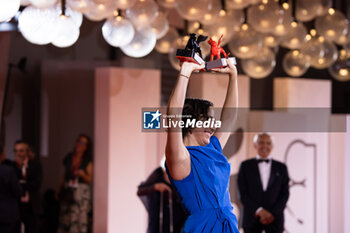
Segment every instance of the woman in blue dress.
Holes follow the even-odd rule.
[[[166,156],[166,164],[169,177],[182,199],[182,202],[190,214],[185,224],[183,231],[185,233],[239,233],[238,229],[236,216],[232,212],[233,208],[230,201],[229,190],[230,165],[222,152],[222,148],[226,143],[233,128],[237,113],[235,110],[238,104],[238,100],[237,71],[234,65],[227,59],[228,66],[226,68],[216,69],[216,72],[228,74],[229,80],[224,104],[220,119],[221,123],[221,127],[217,129],[211,127],[205,128],[197,124],[193,127],[183,128],[182,131],[177,128],[169,128],[167,133]],[[213,106],[211,102],[200,99],[185,99],[188,83],[192,72],[197,72],[204,69],[204,64],[199,65],[194,63],[184,62],[181,67],[177,82],[169,100],[168,109],[168,116],[175,116],[178,121],[196,120],[203,123],[208,120],[213,122]]]

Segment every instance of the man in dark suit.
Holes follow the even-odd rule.
[[[17,173],[24,192],[21,198],[20,207],[21,219],[25,226],[25,233],[38,233],[39,231],[40,199],[40,189],[42,181],[42,167],[38,158],[36,158],[34,154],[31,150],[30,146],[26,141],[19,140],[14,143],[15,160],[17,167]]]
[[[289,178],[286,165],[270,158],[270,154],[273,147],[272,137],[266,133],[259,133],[254,138],[254,147],[257,151],[257,155],[255,158],[247,160],[241,163],[240,169],[238,175],[238,185],[241,201],[243,205],[243,227],[245,233],[261,233],[264,229],[266,233],[282,233],[284,229],[284,211],[289,195]]]
[[[20,218],[18,202],[21,194],[20,187],[14,168],[11,166],[5,165],[0,163],[0,233],[15,233],[19,232],[19,226]],[[4,154],[3,148],[0,144],[0,157]]]

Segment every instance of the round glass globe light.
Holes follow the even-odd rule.
[[[79,28],[81,26],[83,19],[83,14],[80,12],[75,11],[73,10],[68,6],[66,6],[65,11],[65,15],[73,20],[75,26]],[[61,6],[61,4],[56,4],[56,7],[57,15],[61,15],[62,11]]]
[[[346,81],[350,81],[350,58],[346,51],[342,50],[340,51],[340,55],[336,62],[331,65],[328,69],[329,72],[333,78],[339,81],[345,82]]]
[[[179,36],[177,30],[172,27],[168,29],[168,31],[161,39],[157,40],[156,45],[156,49],[159,53],[163,53],[164,54],[169,53],[172,44]]]
[[[251,2],[251,0],[225,0],[225,2],[227,9],[242,9],[247,7]]]
[[[161,5],[162,7],[167,8],[174,8],[176,5],[176,0],[157,0],[157,3]]]
[[[193,33],[200,28],[201,25],[199,21],[188,21],[187,31],[188,35],[189,33]]]
[[[322,16],[328,13],[328,11],[332,6],[332,1],[330,0],[326,0],[328,1],[320,1],[320,3],[316,11],[317,16]]]
[[[266,47],[262,47],[255,57],[254,55],[254,57],[247,59],[241,60],[241,63],[243,71],[250,77],[254,78],[259,79],[266,77],[272,72],[276,64],[275,54],[268,48]]]
[[[322,8],[321,1],[317,0],[306,0],[308,1],[302,0],[297,0],[296,3],[296,19],[299,21],[304,22],[309,21],[313,19],[318,15],[316,14],[320,11],[319,10],[321,6]]]
[[[337,60],[338,56],[338,51],[335,45],[331,42],[325,40],[323,43],[323,49],[324,53],[323,56],[317,58],[315,63],[314,63],[310,61],[311,66],[318,69],[324,69],[329,67],[330,66]]]
[[[210,25],[217,24],[218,17],[220,14],[221,8],[221,1],[217,0],[211,0],[212,3],[210,9],[204,14],[203,14],[199,20],[200,21],[202,25]]]
[[[250,0],[250,4],[252,5],[261,3],[263,1],[261,0]]]
[[[115,47],[119,47],[128,45],[132,40],[134,38],[135,32],[134,28],[131,22],[127,19],[120,16],[119,16],[108,19],[103,25],[102,28],[102,34],[107,43]]]
[[[136,28],[137,27],[146,27],[151,25],[159,14],[158,9],[158,5],[152,0],[138,0],[132,7],[126,10],[126,14],[128,18],[132,21]]]
[[[77,11],[83,13],[88,12],[94,8],[95,7],[96,7],[95,3],[91,0],[67,0],[67,4],[72,10]]]
[[[111,2],[113,0],[92,0],[94,3],[99,4],[107,4]]]
[[[256,55],[259,50],[262,46],[263,42],[261,35],[257,32],[250,26],[247,24],[245,24],[240,27],[239,31],[235,32],[232,37],[229,43],[228,44],[230,51],[236,56],[240,58],[245,59],[250,58]]]
[[[291,27],[289,31],[281,40],[281,45],[290,49],[299,49],[306,41],[307,30],[305,26],[301,23],[292,22],[291,25]]]
[[[145,27],[135,31],[135,34],[133,40],[128,44],[124,46],[120,47],[123,52],[124,53],[129,56],[137,58],[146,56],[147,55],[152,51],[155,46],[156,42],[156,36],[152,28],[150,27]]]
[[[336,10],[334,11],[329,11],[333,13],[327,13],[326,15],[317,17],[315,21],[315,27],[319,35],[323,36],[326,40],[333,41],[337,40],[348,33],[348,21],[342,12]]]
[[[244,21],[244,12],[241,10],[228,10],[223,14],[220,13],[217,17],[216,15],[217,19],[216,24],[219,25],[223,25],[230,28],[235,30],[239,28],[242,24]]]
[[[176,3],[176,8],[181,17],[187,20],[191,21],[198,20],[210,10],[212,5],[211,0],[198,0],[194,1],[182,0],[177,0]]]
[[[31,4],[30,0],[20,0],[20,5],[23,6],[27,6]]]
[[[263,38],[263,45],[264,45],[271,48],[278,47],[280,42],[280,37],[277,36],[271,33],[265,33],[267,34],[262,34]]]
[[[316,64],[319,58],[324,56],[324,53],[323,40],[322,40],[318,37],[312,37],[300,48],[300,52],[307,57],[311,65],[312,64]]]
[[[125,10],[134,6],[137,1],[138,0],[117,0],[115,1],[114,1],[116,5],[116,8],[120,9]]]
[[[65,16],[60,16],[58,20],[57,21],[58,32],[56,37],[52,39],[52,44],[57,47],[63,48],[72,46],[78,39],[79,37],[80,31],[78,26],[77,28],[76,23],[75,23],[73,18]]]
[[[287,9],[289,10],[281,10],[281,16],[279,19],[278,24],[277,24],[272,32],[274,34],[277,36],[284,36],[288,33],[292,26],[291,25],[291,24],[293,21],[291,10],[292,9]]]
[[[39,8],[47,8],[52,6],[58,1],[56,0],[30,0],[31,4],[36,7]]]
[[[9,20],[18,12],[20,5],[20,0],[0,0],[0,22],[5,22]]]
[[[284,71],[289,75],[295,77],[299,77],[303,75],[307,71],[310,66],[309,59],[303,54],[297,50],[292,50],[294,51],[289,51],[283,58],[283,59],[282,63]]]
[[[99,4],[93,3],[95,5],[90,10],[84,13],[84,14],[89,20],[94,21],[99,21],[112,17],[116,8],[115,9],[115,4],[114,2],[110,2],[110,3],[103,4]]]
[[[153,30],[155,31],[157,39],[159,39],[163,37],[167,32],[169,29],[169,23],[167,17],[167,15],[160,11],[158,15],[151,25]]]
[[[256,31],[264,33],[268,33],[273,31],[278,24],[281,17],[282,19],[283,15],[284,14],[281,14],[280,7],[277,2],[273,1],[270,1],[266,4],[261,3],[263,4],[254,5],[248,8],[248,22]]]
[[[55,7],[51,7],[46,9],[42,9],[36,8],[32,6],[27,6],[22,12],[19,17],[18,22],[18,26],[20,31],[24,38],[30,42],[35,44],[42,45],[50,43],[57,35],[58,31],[57,22],[59,15],[58,15]]]
[[[335,43],[337,43],[339,45],[344,45],[348,43],[350,43],[350,22],[348,22],[347,24],[348,30],[347,28],[347,32],[344,36],[344,34],[339,37],[335,39]]]

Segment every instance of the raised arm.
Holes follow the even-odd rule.
[[[180,180],[184,178],[190,174],[191,168],[190,162],[190,157],[188,152],[184,145],[182,137],[182,133],[180,129],[173,129],[169,128],[167,133],[166,154],[166,160],[169,171],[172,178],[176,180]],[[203,70],[205,66],[204,64],[200,65],[194,63],[184,62],[181,67],[179,75],[175,86],[169,100],[167,112],[168,115],[174,115],[180,116],[182,113],[182,109],[184,105],[189,78],[193,71]],[[181,118],[179,117],[174,120],[181,120]]]
[[[216,130],[214,135],[218,138],[220,142],[222,147],[224,147],[228,139],[234,128],[235,123],[237,119],[238,107],[238,90],[237,71],[236,67],[231,63],[229,59],[227,59],[228,67],[220,69],[214,69],[221,73],[229,73],[229,80],[225,99],[220,119],[222,123],[221,128]]]

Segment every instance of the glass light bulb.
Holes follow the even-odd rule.
[[[250,0],[225,0],[225,2],[228,10],[229,9],[243,9],[247,7],[251,2]]]
[[[169,28],[169,23],[167,17],[167,15],[162,12],[159,12],[158,16],[155,19],[151,25],[156,34],[157,39],[159,39],[163,37],[167,32]]]
[[[331,41],[335,41],[339,39],[347,34],[349,29],[348,26],[348,21],[342,12],[335,10],[333,14],[328,13],[327,15],[317,17],[315,21],[315,27],[319,35],[321,35],[327,40]]]
[[[194,1],[182,0],[177,0],[176,3],[176,9],[180,15],[182,17],[190,21],[198,20],[210,10],[212,6],[212,4],[211,0],[198,0]]]
[[[310,61],[312,67],[319,69],[322,69],[327,68],[330,66],[337,60],[338,56],[338,51],[335,45],[331,42],[325,40],[322,44],[323,45],[323,49],[324,51],[323,56],[318,57],[318,58],[315,63],[311,63]]]
[[[266,33],[271,32],[275,29],[283,15],[283,11],[280,11],[280,8],[277,2],[273,1],[270,1],[266,4],[262,4],[254,5],[248,8],[248,22],[256,31]]]
[[[176,5],[176,0],[157,0],[158,3],[162,6],[166,8],[174,8]]]
[[[83,13],[88,12],[93,9],[96,5],[92,0],[66,0],[67,2],[67,4],[72,10],[77,11]]]
[[[211,0],[211,6],[209,10],[201,16],[199,20],[202,24],[203,25],[208,25],[219,24],[217,23],[216,23],[218,19],[218,16],[220,16],[220,12],[222,7],[221,5],[221,1],[219,0]]]
[[[138,0],[132,7],[126,10],[126,14],[128,18],[132,21],[136,28],[137,27],[146,27],[151,25],[158,15],[159,14],[158,9],[158,5],[152,0]]]
[[[47,8],[52,6],[58,1],[56,0],[30,0],[31,4],[36,7],[39,8]]]
[[[246,24],[241,26],[241,27],[238,31],[234,33],[229,43],[228,44],[230,51],[236,56],[240,58],[245,59],[250,58],[256,55],[259,50],[262,46],[263,42],[261,35],[257,32],[250,26]]]
[[[341,51],[345,54],[339,56],[335,63],[332,64],[328,69],[329,72],[333,78],[339,81],[345,82],[346,81],[350,81],[350,57],[345,51]]]
[[[152,51],[155,46],[156,42],[156,36],[152,28],[150,27],[145,27],[139,29],[135,31],[135,34],[133,40],[128,44],[124,46],[120,47],[123,52],[124,53],[129,56],[137,58],[146,56],[147,55]]]
[[[284,71],[289,75],[295,77],[303,76],[310,66],[309,60],[307,56],[297,50],[292,50],[294,51],[289,51],[284,57],[282,63]]]
[[[22,12],[19,17],[18,22],[18,26],[21,33],[25,39],[32,43],[42,45],[47,44],[53,41],[53,40],[57,35],[58,31],[57,22],[59,15],[55,7],[51,7],[46,9],[42,9],[36,8],[32,6],[27,6]]]
[[[322,7],[321,2],[322,1],[316,0],[306,0],[308,1],[302,0],[296,0],[296,19],[299,21],[304,22],[309,21],[315,18],[321,7]]]
[[[20,5],[20,0],[0,0],[0,22],[5,22],[9,20],[18,12]]]
[[[120,9],[125,10],[132,7],[136,4],[137,0],[115,0],[114,2],[116,6],[117,9]]]
[[[160,53],[169,53],[172,44],[179,36],[179,35],[176,29],[172,27],[171,27],[165,35],[165,36],[158,40],[157,39],[156,46],[156,50]]]
[[[324,56],[324,49],[323,44],[319,39],[318,37],[311,37],[311,39],[306,42],[301,48],[300,50],[302,54],[304,54],[308,59],[311,64],[316,64],[319,58]]]
[[[262,47],[257,54],[257,55],[251,58],[242,60],[241,62],[243,71],[250,77],[258,79],[264,78],[271,74],[276,64],[275,54],[268,48],[266,47]]]
[[[68,17],[60,17],[57,21],[56,25],[58,31],[57,35],[53,38],[52,43],[54,46],[62,48],[69,47],[71,46],[78,40],[80,32],[79,27],[76,26],[76,24],[72,18]]]
[[[103,24],[102,29],[102,34],[107,43],[115,47],[125,46],[126,45],[130,43],[134,37],[135,33],[135,32],[134,28],[132,24],[128,19],[117,16],[118,17],[113,17],[109,19]]]
[[[83,14],[90,20],[93,21],[101,21],[107,18],[109,18],[113,16],[114,14],[114,10],[116,9],[115,4],[115,2],[108,2],[104,4],[101,4],[93,3],[93,7],[88,11]]]
[[[281,38],[282,43],[280,44],[284,47],[286,47],[290,49],[299,49],[306,41],[307,30],[305,26],[301,23],[292,22],[291,25],[291,27],[288,32],[285,36]]]

